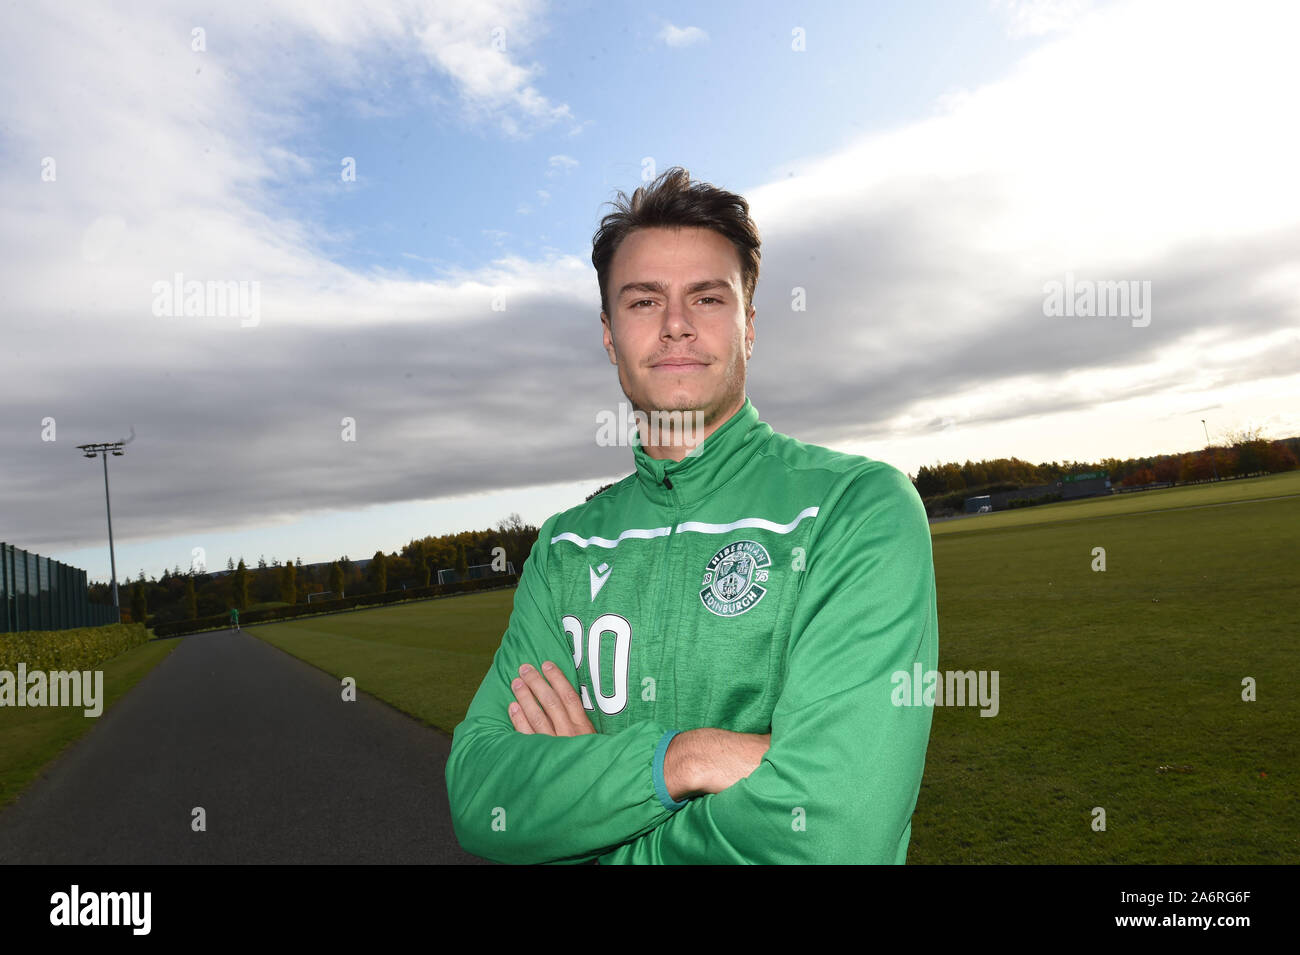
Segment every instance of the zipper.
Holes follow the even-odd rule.
[[[664,678],[664,666],[668,650],[668,635],[661,630],[667,604],[667,590],[669,583],[670,556],[673,539],[676,535],[676,527],[680,516],[678,503],[674,500],[671,506],[671,520],[658,575],[661,583],[653,614],[656,620],[652,632],[660,635],[660,657],[657,669],[657,682]],[[670,498],[675,499],[676,495],[672,493],[673,485],[665,472],[662,484],[670,493]],[[658,717],[660,695],[656,686],[655,699],[652,714],[653,719]],[[676,712],[670,725],[676,726]]]

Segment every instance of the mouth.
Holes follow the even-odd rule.
[[[690,359],[679,358],[665,360],[651,366],[653,370],[683,372],[703,370],[707,367],[706,363]]]

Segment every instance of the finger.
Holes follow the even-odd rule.
[[[568,717],[559,696],[552,687],[534,667],[524,664],[520,669],[520,676],[534,696],[544,715],[550,723],[554,731],[553,735],[562,736],[576,735],[575,729],[570,726]]]
[[[575,731],[575,735],[594,734],[595,730],[582,705],[581,699],[562,671],[551,660],[543,663],[543,673],[558,696],[568,719]]]
[[[539,704],[528,684],[521,678],[516,678],[511,685],[525,718],[535,732],[553,736],[558,735],[553,724]]]
[[[515,702],[509,705],[508,710],[509,717],[515,729],[521,733],[531,735],[535,733],[525,716],[519,703]]]

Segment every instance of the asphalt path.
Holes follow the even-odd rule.
[[[138,684],[97,719],[94,727],[51,763],[34,783],[0,815],[0,864],[259,864],[482,863],[461,849],[452,831],[444,773],[451,738],[358,691],[356,702],[343,702],[339,680],[244,632],[226,630],[188,636]],[[206,811],[206,832],[191,828],[196,806]]]

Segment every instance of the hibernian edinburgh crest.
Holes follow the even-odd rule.
[[[768,582],[771,560],[766,548],[754,541],[744,540],[731,543],[719,550],[708,563],[703,577],[700,597],[706,608],[716,615],[727,617],[745,613],[759,602],[767,591],[759,584]]]

